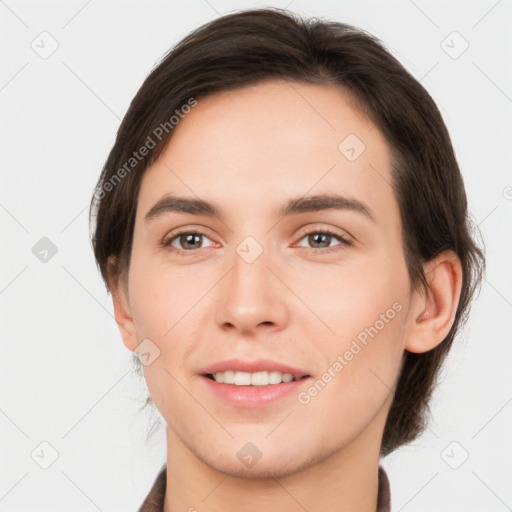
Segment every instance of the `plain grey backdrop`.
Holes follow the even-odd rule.
[[[218,0],[162,1],[29,1],[1,0],[0,9],[1,65],[0,69],[1,163],[0,212],[1,238],[0,310],[1,328],[0,381],[0,511],[136,511],[165,460],[165,431],[161,426],[146,444],[146,433],[153,417],[137,412],[145,396],[145,384],[132,373],[131,354],[124,346],[113,317],[112,303],[97,272],[89,240],[88,205],[95,184],[128,104],[157,60],[193,28],[235,9],[268,6],[285,7],[304,15],[325,17],[359,26],[378,36],[434,97],[447,123],[465,180],[471,211],[486,241],[488,272],[466,328],[456,342],[445,366],[432,403],[432,419],[423,437],[382,460],[390,479],[393,511],[503,511],[512,509],[512,438],[512,387],[510,365],[512,358],[512,277],[511,273],[512,167],[511,147],[512,81],[512,0],[451,1],[397,0],[392,2],[332,0],[259,2]]]

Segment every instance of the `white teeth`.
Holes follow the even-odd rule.
[[[246,386],[251,384],[251,374],[244,372],[237,371],[235,374],[234,380],[234,384],[240,386],[244,385]]]
[[[269,375],[267,371],[263,371],[261,372],[257,372],[252,374],[251,377],[251,385],[256,386],[262,386],[267,385],[270,383],[269,379]]]
[[[231,371],[225,371],[227,372],[222,372],[223,376],[223,382],[227,384],[234,384],[235,382],[235,372]],[[216,378],[215,376],[218,374],[214,374],[214,380]]]
[[[288,373],[282,373],[278,371],[264,371],[252,373],[237,371],[226,371],[212,374],[215,381],[221,383],[232,384],[240,386],[246,386],[250,385],[255,386],[263,386],[290,382],[294,380],[293,375]]]

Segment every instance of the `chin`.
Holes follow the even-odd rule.
[[[307,446],[302,443],[289,438],[287,446],[281,442],[273,443],[263,438],[259,439],[254,438],[255,442],[232,440],[223,447],[218,444],[216,450],[202,446],[200,450],[194,450],[196,457],[213,470],[232,477],[251,479],[257,479],[280,478],[292,475],[304,470],[322,460],[329,455],[328,451],[315,451],[312,446],[308,455]]]
[[[281,455],[264,456],[253,465],[251,466],[241,462],[237,456],[228,460],[212,459],[211,455],[202,461],[208,465],[211,469],[231,477],[257,480],[273,478],[280,478],[292,475],[304,469],[304,465],[294,459],[293,461],[287,460]]]

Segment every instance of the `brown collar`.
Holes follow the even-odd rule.
[[[149,493],[138,511],[139,512],[163,512],[166,484],[166,466],[164,466],[159,473]],[[390,512],[390,489],[387,475],[384,469],[379,465],[378,480],[378,495],[377,512]]]

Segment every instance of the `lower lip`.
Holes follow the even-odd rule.
[[[229,404],[239,407],[253,408],[264,407],[274,403],[281,399],[298,392],[299,387],[303,386],[311,377],[305,377],[298,380],[286,383],[272,384],[265,386],[239,386],[232,384],[219,383],[207,377],[201,376],[212,393]]]

